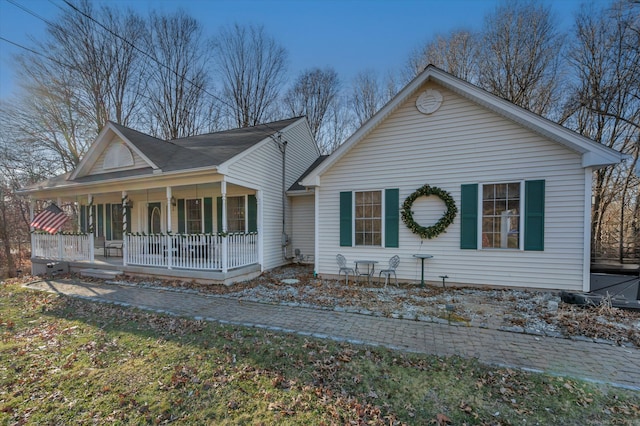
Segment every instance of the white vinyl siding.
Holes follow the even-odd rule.
[[[583,281],[584,199],[585,180],[580,155],[442,87],[427,83],[321,176],[319,194],[322,203],[318,207],[319,244],[318,272],[336,274],[335,254],[342,253],[350,260],[364,258],[385,262],[394,254],[400,254],[399,279],[420,280],[419,262],[411,257],[417,252],[433,254],[434,258],[425,262],[426,279],[437,282],[439,275],[448,275],[452,282],[479,284],[582,290]],[[371,187],[399,187],[400,203],[424,183],[441,188],[451,193],[459,209],[461,184],[473,182],[515,182],[544,179],[546,183],[545,204],[545,248],[543,252],[526,252],[518,250],[460,250],[460,213],[447,231],[434,239],[422,241],[401,222],[399,232],[399,249],[385,249],[377,247],[339,247],[339,196],[341,191]],[[441,108],[431,115],[423,115],[415,107],[416,98],[427,88],[437,88],[444,98]]]
[[[283,227],[282,208],[282,155],[275,141],[268,139],[230,165],[227,174],[231,180],[235,178],[262,190],[262,205],[261,210],[262,214],[263,268],[270,269],[284,264],[288,261],[283,257],[282,236]],[[318,157],[318,153],[315,142],[306,128],[305,120],[300,120],[283,132],[282,139],[287,141],[286,154],[285,189],[290,187]],[[286,231],[291,233],[291,216],[289,199],[285,195],[285,216]]]
[[[90,170],[88,175],[107,173],[118,170],[125,170],[142,168],[151,167],[148,163],[133,150],[130,150],[133,158],[133,165],[125,167],[119,168],[114,169],[104,168],[104,163],[105,157],[112,143],[120,143],[124,144],[119,138],[115,137],[110,142],[100,154]]]
[[[307,255],[313,255],[315,246],[314,217],[315,217],[314,204],[314,197],[312,193],[308,195],[291,197],[292,216],[291,225],[291,249],[300,249],[302,254]]]

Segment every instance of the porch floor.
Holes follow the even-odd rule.
[[[165,267],[156,267],[138,266],[130,265],[124,266],[122,257],[113,257],[95,256],[94,261],[85,260],[77,261],[68,261],[69,269],[72,272],[78,272],[83,269],[93,269],[113,271],[118,271],[129,275],[146,276],[168,279],[174,279],[191,280],[200,282],[224,284],[226,285],[254,278],[261,273],[261,268],[259,264],[254,264],[229,270],[225,273],[219,271],[183,269],[179,268],[169,269]],[[51,262],[51,260],[39,259],[32,259],[32,262],[41,263]]]

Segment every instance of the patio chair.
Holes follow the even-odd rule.
[[[336,256],[336,260],[338,264],[339,268],[339,276],[343,273],[345,273],[345,282],[348,286],[348,279],[349,273],[350,273],[355,276],[355,272],[354,268],[349,267],[348,268],[346,259],[343,255],[339,254]]]
[[[397,288],[398,286],[396,272],[396,268],[398,267],[400,262],[400,258],[398,255],[394,255],[394,256],[390,258],[388,268],[379,271],[379,281],[383,273],[385,276],[385,289],[389,280],[392,273],[395,279],[395,284]]]
[[[122,257],[122,253],[123,243],[118,241],[113,241],[109,242],[106,242],[104,247],[105,251],[105,257],[107,257],[112,256],[111,251],[114,251],[117,258],[118,254],[121,258]]]

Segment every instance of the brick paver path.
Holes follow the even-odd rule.
[[[45,290],[96,301],[122,304],[177,315],[231,324],[255,327],[369,345],[382,346],[399,350],[445,356],[456,355],[475,358],[484,363],[566,376],[640,391],[640,349],[586,341],[530,335],[489,329],[370,316],[352,313],[251,302],[223,297],[163,289],[111,284],[81,283],[66,281],[41,281],[29,284],[29,288]]]

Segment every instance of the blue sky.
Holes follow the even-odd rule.
[[[360,70],[373,69],[382,75],[400,68],[414,48],[438,34],[445,34],[457,29],[479,30],[486,14],[500,4],[500,0],[341,0],[235,0],[112,0],[107,3],[124,8],[130,7],[142,14],[152,10],[171,12],[181,7],[201,22],[206,35],[214,35],[223,26],[235,23],[263,25],[268,33],[289,51],[289,73],[293,78],[302,70],[313,67],[334,67],[343,82],[348,83]],[[60,9],[67,7],[62,0],[0,0],[0,37],[28,47],[33,45],[29,38],[42,39],[46,24],[14,4],[19,4],[45,19],[54,20]],[[19,78],[14,72],[11,56],[22,50],[0,39],[0,99],[5,99],[12,93]],[[568,29],[572,25],[573,15],[579,8],[580,0],[540,0],[550,5],[561,27]]]

